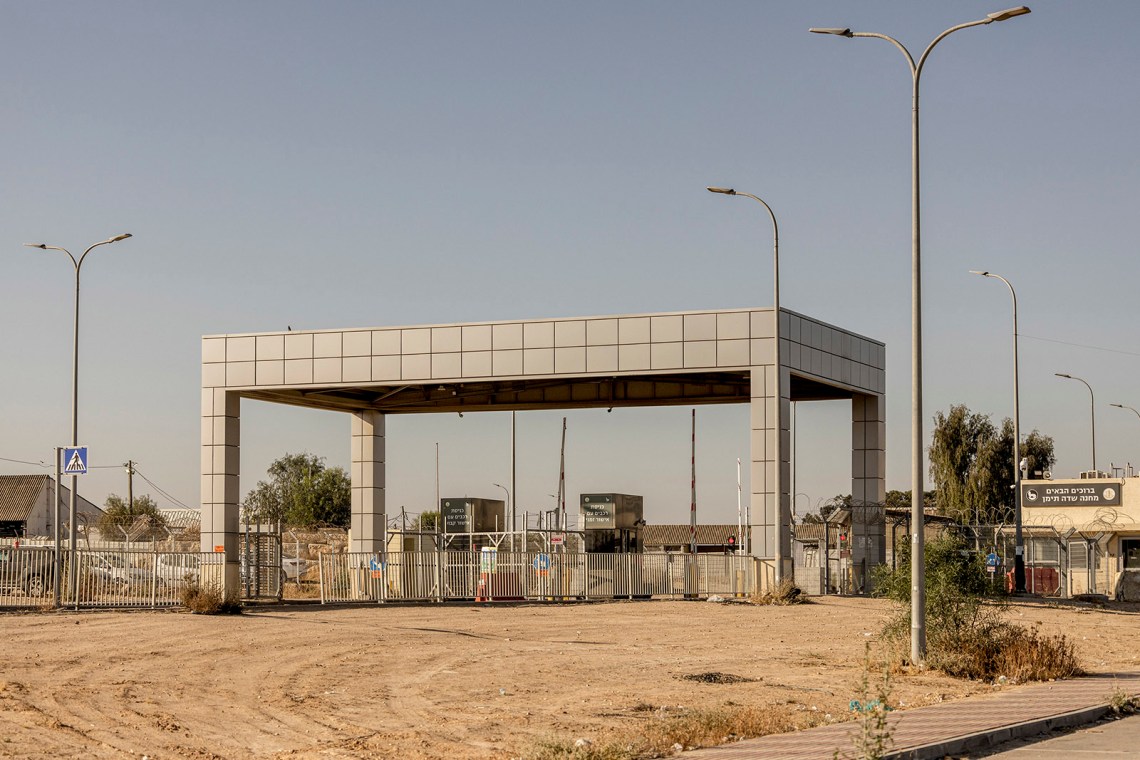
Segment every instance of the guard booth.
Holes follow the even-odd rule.
[[[440,508],[444,537],[444,549],[451,551],[478,551],[484,546],[491,546],[495,544],[492,534],[498,534],[507,531],[509,527],[506,522],[506,506],[503,500],[461,497],[441,499]]]
[[[645,523],[643,517],[643,496],[612,493],[580,494],[581,523],[585,532],[585,551],[589,553],[626,553],[643,551],[641,528]]]
[[[469,591],[473,600],[509,600],[521,598],[520,581],[523,571],[518,559],[509,554],[501,561],[498,556],[499,545],[508,534],[510,528],[506,512],[506,504],[504,500],[462,497],[441,499],[440,510],[443,528],[443,585],[450,594],[466,595]]]
[[[580,494],[580,512],[585,541],[585,551],[589,553],[615,555],[609,558],[599,557],[591,567],[587,579],[589,594],[596,596],[612,596],[616,598],[633,598],[642,584],[642,558],[643,542],[641,530],[643,523],[643,496],[612,493]]]

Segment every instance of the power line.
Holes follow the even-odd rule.
[[[0,457],[0,461],[15,463],[46,468],[50,468],[53,466],[42,461],[37,462]],[[104,465],[102,466],[89,466],[88,469],[117,469],[120,465]]]
[[[169,501],[185,509],[194,509],[181,501],[170,494],[152,481],[144,474],[139,470],[136,463],[134,467],[134,473],[140,477],[157,492]]]
[[[1057,344],[1084,348],[1101,351],[1126,355],[1140,357],[1140,352],[1129,351],[1067,341],[1028,335],[1021,333],[1019,337]]]
[[[46,468],[51,466],[42,461],[36,462],[15,459],[0,457],[0,461],[15,463]]]

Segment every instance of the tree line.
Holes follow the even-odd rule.
[[[974,412],[964,405],[952,405],[946,413],[939,412],[935,416],[929,451],[931,490],[924,493],[925,503],[941,514],[965,524],[1007,524],[1013,522],[1015,509],[1013,443],[1013,423],[1009,417],[996,425],[990,415]],[[1020,442],[1018,460],[1027,459],[1029,477],[1040,477],[1056,463],[1053,438],[1034,429]],[[891,490],[886,493],[886,508],[910,508],[912,491]],[[854,506],[851,495],[838,495],[820,508],[820,517],[825,517],[837,508]],[[804,519],[811,521],[820,519],[812,515]]]

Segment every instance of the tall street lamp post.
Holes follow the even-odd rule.
[[[1008,287],[1012,300],[1013,328],[1013,383],[1014,397],[1013,432],[1014,509],[1015,527],[1015,593],[1025,593],[1024,541],[1023,543],[1020,450],[1019,417],[1018,342],[1017,299],[1013,285],[1003,276],[987,271],[970,270],[970,273],[1000,280]]]
[[[71,446],[78,446],[78,373],[80,282],[81,267],[88,254],[97,247],[117,242],[132,237],[131,233],[125,233],[91,245],[78,259],[66,249],[41,243],[35,244],[25,244],[25,246],[46,250],[63,251],[73,263],[75,275],[73,341],[73,354],[71,428]],[[72,474],[69,498],[69,548],[72,557],[71,568],[72,589],[75,585],[77,565],[74,559],[77,541],[77,503],[76,499],[77,485],[77,476]],[[56,556],[57,570],[59,565],[60,557],[57,546]],[[58,572],[54,582],[58,583]]]
[[[511,506],[512,499],[511,498],[510,491],[503,485],[496,483],[492,483],[493,486],[500,488],[504,491],[506,498],[505,507],[504,522],[509,524],[509,529],[512,533],[512,551],[513,549],[513,533],[514,529]],[[503,528],[507,528],[506,524]]]
[[[988,14],[985,18],[954,26],[938,35],[927,47],[916,62],[907,48],[894,38],[879,33],[853,32],[848,28],[811,28],[810,32],[848,37],[872,37],[888,41],[903,53],[912,75],[912,515],[911,660],[916,664],[923,662],[926,648],[925,631],[923,468],[921,341],[920,195],[919,108],[920,77],[927,58],[937,44],[952,33],[967,28],[1010,19],[1031,12],[1027,6],[1018,7]]]
[[[1125,405],[1116,403],[1112,403],[1110,406],[1123,409],[1132,410],[1140,419],[1140,411],[1130,406]]]
[[[1112,407],[1130,410],[1133,411],[1140,419],[1140,412],[1133,407],[1117,403],[1111,403],[1110,406]]]
[[[780,330],[779,265],[779,244],[778,227],[775,215],[770,206],[758,196],[728,188],[710,187],[706,189],[713,193],[751,198],[764,206],[772,222],[773,232],[773,269],[774,273],[773,286],[773,332],[775,351],[775,403],[774,470],[775,514],[774,537],[775,581],[778,585],[783,579],[785,574],[784,563],[783,540],[786,528],[785,511],[783,501],[782,462],[782,399],[783,395]],[[747,529],[751,533],[751,525]]]
[[[1053,373],[1058,377],[1066,379],[1076,380],[1084,384],[1089,391],[1090,395],[1091,444],[1092,463],[1091,470],[1097,472],[1095,449],[1095,399],[1092,388],[1084,379],[1067,374],[1057,373]]]

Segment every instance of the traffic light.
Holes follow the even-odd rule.
[[[734,535],[730,535],[727,540],[727,547],[729,551],[735,551],[736,545],[736,538]]]

